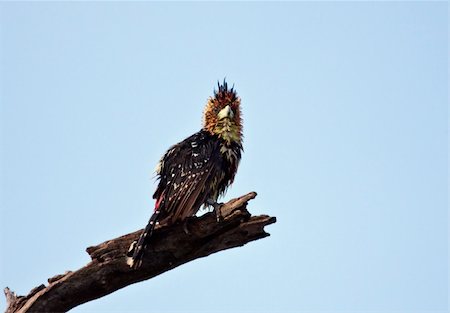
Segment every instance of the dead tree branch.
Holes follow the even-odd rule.
[[[223,222],[217,223],[215,214],[209,213],[199,217],[194,217],[189,220],[187,226],[190,234],[185,233],[182,225],[161,226],[156,228],[152,238],[153,244],[148,247],[145,260],[139,270],[132,270],[126,263],[126,253],[132,241],[137,239],[141,230],[116,238],[86,249],[93,260],[85,266],[74,272],[70,271],[48,279],[48,286],[42,285],[35,288],[26,296],[18,296],[8,288],[4,290],[7,300],[7,306],[6,313],[43,312],[65,312],[81,304],[101,297],[134,283],[149,279],[192,260],[210,255],[219,251],[241,246],[251,241],[270,236],[264,230],[265,226],[276,222],[276,218],[265,215],[253,216],[246,210],[247,202],[255,197],[257,193],[253,192],[230,201],[222,207]]]

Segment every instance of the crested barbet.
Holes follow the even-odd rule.
[[[159,184],[153,196],[156,200],[154,212],[145,228],[137,241],[133,242],[129,250],[127,264],[135,270],[141,266],[146,248],[149,242],[156,223],[167,224],[183,221],[196,214],[202,206],[213,206],[219,222],[221,217],[220,212],[220,206],[217,202],[218,198],[224,194],[233,181],[241,158],[242,146],[242,122],[240,106],[240,100],[233,87],[229,90],[226,81],[218,85],[218,90],[214,90],[214,96],[209,98],[205,107],[203,115],[203,126],[201,130],[168,149],[159,162],[156,169],[156,173],[159,179]]]

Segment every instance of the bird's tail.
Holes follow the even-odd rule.
[[[141,234],[138,240],[133,242],[130,246],[127,255],[127,264],[134,269],[136,269],[140,267],[142,263],[145,251],[157,222],[160,214],[160,210],[159,206],[160,206],[161,199],[156,203],[154,212],[150,218],[148,223]]]

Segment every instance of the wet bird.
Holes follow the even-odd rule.
[[[208,100],[203,113],[203,126],[201,130],[169,148],[159,161],[156,170],[159,181],[158,186],[153,196],[156,200],[154,212],[145,228],[137,241],[133,242],[129,249],[127,262],[130,267],[136,269],[141,266],[146,248],[150,241],[152,233],[157,222],[164,224],[171,224],[181,221],[196,214],[202,206],[213,206],[219,220],[221,219],[220,206],[217,202],[218,198],[224,194],[235,178],[243,149],[242,142],[242,122],[240,106],[241,101],[233,87],[229,89],[225,79],[222,84],[218,83],[218,88]]]

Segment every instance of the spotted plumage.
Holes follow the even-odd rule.
[[[169,148],[158,163],[156,170],[159,180],[158,186],[153,196],[156,200],[155,211],[139,239],[130,246],[128,263],[132,268],[137,268],[141,265],[145,250],[156,223],[170,224],[184,220],[188,217],[195,215],[202,205],[208,205],[222,196],[233,181],[240,161],[242,149],[242,122],[240,108],[240,99],[233,88],[229,89],[225,80],[222,84],[218,84],[218,90],[214,90],[214,96],[208,99],[203,116],[203,129],[177,144]]]

